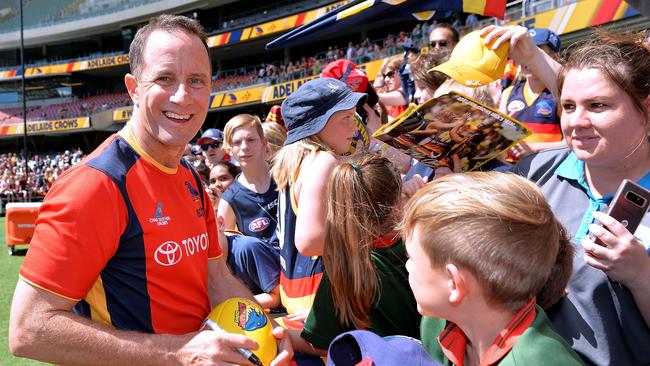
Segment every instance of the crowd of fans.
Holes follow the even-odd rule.
[[[52,153],[41,155],[33,155],[27,162],[27,174],[25,167],[25,160],[19,153],[6,153],[0,154],[0,199],[4,202],[13,202],[18,201],[28,202],[34,200],[40,200],[46,194],[53,183],[65,170],[78,163],[85,156],[82,149],[78,148],[72,151],[67,150],[62,153]]]
[[[423,48],[426,44],[426,38],[421,34],[427,34],[433,25],[428,23],[416,24],[411,32],[400,31],[397,35],[389,34],[383,39],[372,41],[367,38],[360,43],[350,42],[346,48],[329,47],[328,50],[315,55],[285,62],[271,62],[247,68],[219,71],[214,76],[212,82],[212,88],[215,92],[235,89],[262,83],[274,84],[291,80],[320,74],[324,66],[331,61],[344,58],[359,64],[395,55],[401,52],[404,44],[410,43]],[[43,106],[27,107],[27,120],[48,120],[79,117],[101,111],[123,106],[131,105],[131,101],[127,93],[112,93],[94,96],[68,103],[62,103]],[[22,122],[22,108],[9,108],[0,110],[0,122]]]
[[[361,64],[370,61],[395,55],[400,53],[404,44],[411,43],[419,47],[426,46],[427,39],[421,35],[429,33],[434,24],[426,22],[416,24],[411,32],[401,31],[397,35],[389,34],[384,38],[372,41],[368,38],[359,43],[350,41],[347,46],[343,48],[330,46],[327,50],[311,56],[303,56],[298,59],[292,60],[287,63],[283,62],[271,62],[252,67],[217,72],[213,81],[213,89],[217,91],[238,88],[265,82],[273,84],[320,74],[326,64],[337,59],[347,59],[357,64]]]

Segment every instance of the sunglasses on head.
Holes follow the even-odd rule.
[[[430,45],[432,48],[441,47],[447,47],[449,43],[448,42],[447,40],[442,40],[438,41],[432,41],[431,40]]]
[[[209,151],[207,150],[211,147],[214,149],[216,149],[220,147],[221,146],[221,142],[217,141],[214,141],[209,143],[201,145],[201,150],[204,151]]]
[[[384,78],[390,78],[394,76],[395,75],[395,71],[390,71],[388,72],[384,74],[383,73]]]

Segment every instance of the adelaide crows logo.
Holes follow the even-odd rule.
[[[186,183],[184,183],[187,188],[192,196],[193,196],[192,199],[194,202],[198,202],[200,200],[199,196],[199,192],[187,181],[184,182]]]
[[[234,315],[235,317],[235,322],[238,326],[246,331],[252,331],[263,328],[267,323],[267,319],[263,311],[249,306],[243,302],[238,302],[238,308]]]

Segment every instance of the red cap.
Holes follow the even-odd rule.
[[[367,75],[356,65],[352,62],[346,59],[340,59],[329,63],[321,72],[320,77],[325,77],[334,78],[342,81],[353,91],[368,94],[368,104],[372,106],[377,103],[376,93],[370,84]]]

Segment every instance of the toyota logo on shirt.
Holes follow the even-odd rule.
[[[154,256],[155,261],[159,264],[163,266],[171,266],[177,263],[181,260],[182,256],[182,250],[179,244],[173,241],[167,241],[159,246],[155,251]]]

